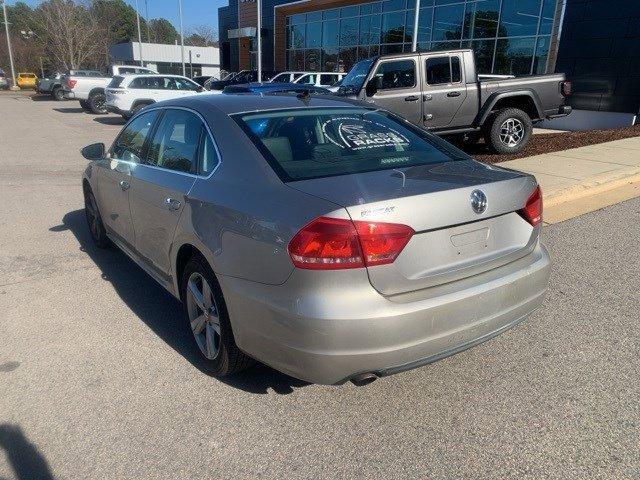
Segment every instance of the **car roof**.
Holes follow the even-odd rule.
[[[297,94],[277,93],[259,96],[253,95],[234,95],[204,94],[191,96],[160,102],[153,106],[175,106],[191,108],[203,114],[213,110],[225,115],[231,115],[246,112],[254,112],[295,108],[317,108],[362,107],[371,108],[371,105],[357,100],[329,95],[313,95],[302,98]]]
[[[133,78],[140,77],[142,78],[157,77],[178,78],[190,80],[189,78],[184,76],[171,74],[153,73],[137,73],[133,74],[120,74],[116,76],[126,77],[130,79]]]

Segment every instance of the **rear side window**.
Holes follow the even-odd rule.
[[[120,87],[124,79],[124,77],[122,76],[114,76],[108,86],[108,87],[112,88],[116,88]]]
[[[153,124],[158,116],[158,111],[150,111],[150,112],[142,114],[130,122],[118,136],[111,149],[110,154],[111,158],[122,160],[135,163],[140,163],[142,155],[142,150],[146,139]]]
[[[447,56],[441,57],[434,57],[426,59],[426,69],[427,83],[430,85],[436,85],[461,82],[461,67],[459,57],[455,56],[451,57]]]
[[[443,142],[417,128],[398,120],[386,112],[360,109],[311,109],[237,115],[233,117],[254,143],[281,179],[285,182],[315,178],[448,162],[457,159],[456,154],[448,151]]]
[[[381,63],[378,68],[375,75],[380,78],[380,89],[387,89],[410,88],[416,86],[415,77],[416,79],[415,68],[415,64],[413,60],[400,60],[396,61],[389,61]]]
[[[197,156],[201,133],[203,125],[200,119],[194,114],[188,111],[173,109],[167,109],[162,117],[150,143],[145,162],[147,164],[181,172],[196,173],[198,166],[198,160]]]
[[[201,174],[206,175],[210,174],[219,163],[218,155],[210,136],[204,126],[202,126],[198,151],[198,173]]]
[[[337,81],[339,76],[335,75],[327,74],[322,74],[320,77],[320,84],[323,85],[331,85]]]

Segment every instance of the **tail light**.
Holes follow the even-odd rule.
[[[73,89],[75,86],[77,82],[77,80],[69,79],[67,79],[67,86],[71,89]]]
[[[561,92],[564,97],[569,97],[572,93],[572,82],[570,81],[565,81],[561,82]]]
[[[522,217],[534,227],[538,225],[542,222],[543,202],[540,188],[538,185],[528,198],[524,207],[520,210],[518,212]]]
[[[323,217],[319,217],[301,229],[289,243],[288,250],[294,264],[297,268],[325,270],[345,269],[387,264],[392,263],[402,251],[414,233],[413,229],[404,225],[387,223],[355,221]]]

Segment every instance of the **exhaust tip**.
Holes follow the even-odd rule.
[[[369,384],[373,382],[379,377],[372,373],[363,373],[354,376],[350,380],[354,385],[359,386],[364,386]]]

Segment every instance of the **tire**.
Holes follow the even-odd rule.
[[[90,112],[89,106],[86,100],[79,100],[80,105],[82,109],[88,112],[89,110]]]
[[[512,154],[520,152],[527,144],[531,137],[533,129],[532,122],[528,114],[521,110],[516,108],[507,108],[498,111],[488,120],[485,132],[485,138],[487,142],[496,153]]]
[[[226,306],[219,284],[210,266],[201,255],[196,254],[188,262],[184,269],[180,284],[180,290],[185,320],[184,324],[207,373],[217,377],[221,377],[241,371],[252,365],[254,361],[244,353],[239,350],[235,342]],[[194,290],[200,293],[199,297],[193,294]],[[199,323],[191,321],[200,319]]]
[[[103,114],[107,113],[106,106],[106,97],[104,92],[98,92],[90,95],[87,102],[90,111],[95,114]]]
[[[93,194],[90,189],[86,188],[84,193],[85,203],[85,215],[91,236],[94,243],[98,248],[105,248],[109,247],[111,243],[108,237],[98,209],[97,203]]]
[[[52,93],[52,97],[57,101],[61,101],[65,99],[63,89],[60,87],[55,87]]]

